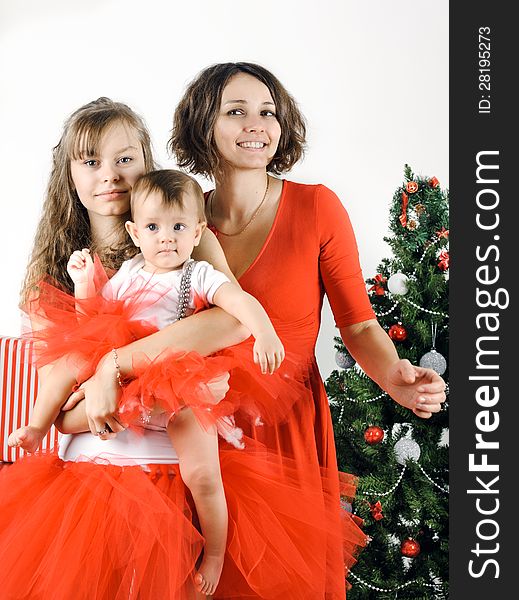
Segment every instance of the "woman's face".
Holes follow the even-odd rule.
[[[267,86],[253,76],[244,73],[240,73],[232,77],[224,89],[222,95],[220,110],[214,128],[214,139],[219,154],[224,161],[224,170],[226,165],[239,169],[265,169],[276,153],[281,133],[281,129],[276,116],[276,109],[273,99]]]
[[[129,211],[131,189],[138,178],[145,173],[144,155],[141,144],[134,129],[122,123],[116,123],[109,127],[100,140],[98,152],[95,156],[84,156],[80,159],[71,161],[71,175],[80,200],[89,213],[104,216],[118,216],[123,215]]]

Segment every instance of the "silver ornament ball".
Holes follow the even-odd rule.
[[[392,294],[397,295],[405,295],[408,291],[408,277],[404,274],[399,272],[394,274],[389,278],[387,283],[388,289]]]
[[[417,442],[412,439],[408,438],[402,438],[395,444],[394,449],[397,461],[400,465],[404,465],[407,460],[410,459],[417,461],[420,457],[421,452],[420,447]]]
[[[350,354],[344,351],[337,351],[335,357],[335,361],[339,368],[346,369],[353,367],[356,361],[354,359]]]
[[[423,355],[419,362],[419,366],[424,368],[428,368],[432,369],[440,375],[441,375],[446,371],[447,367],[447,362],[445,358],[439,353],[433,349],[424,355]]]

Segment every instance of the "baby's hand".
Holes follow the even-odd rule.
[[[261,335],[256,338],[253,351],[255,363],[260,365],[263,374],[267,373],[272,374],[281,364],[285,356],[284,348],[278,336],[274,332]]]
[[[94,265],[89,249],[83,249],[80,251],[76,251],[71,255],[67,265],[67,271],[72,280],[76,285],[88,283],[93,280]]]

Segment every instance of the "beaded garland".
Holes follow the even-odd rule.
[[[178,304],[176,320],[180,320],[185,317],[185,314],[189,303],[191,286],[191,279],[193,270],[196,263],[193,259],[189,259],[184,265],[180,285],[179,303]]]

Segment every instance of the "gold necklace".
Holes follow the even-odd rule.
[[[255,220],[267,197],[268,192],[269,188],[269,177],[267,174],[267,179],[266,188],[262,199],[257,208],[248,222],[238,231],[234,233],[226,233],[217,229],[214,224],[213,211],[213,201],[216,190],[211,194],[210,203],[210,215],[211,221],[216,232],[222,235],[227,237],[231,237],[236,236],[244,232],[251,224]]]

